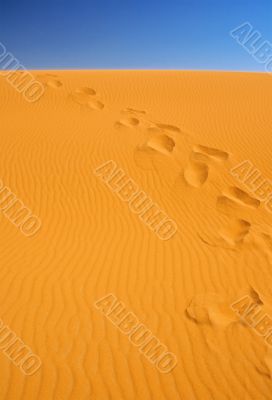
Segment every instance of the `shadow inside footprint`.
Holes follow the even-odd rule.
[[[161,134],[159,133],[164,133],[164,130],[160,128],[152,126],[147,128],[148,133],[155,134],[159,134],[157,133]]]
[[[208,147],[201,145],[197,145],[193,147],[196,152],[205,154],[215,159],[220,161],[224,161],[228,159],[229,158],[229,154],[227,152],[223,151],[213,148]]]
[[[124,110],[120,111],[125,114],[131,114],[129,113],[136,114],[146,114],[146,111],[142,110],[138,110],[133,108],[127,107],[129,108],[125,108]]]
[[[260,203],[260,201],[259,200],[252,197],[242,190],[240,188],[236,187],[232,186],[234,187],[230,187],[227,192],[227,196],[233,200],[245,206],[247,206],[255,209],[259,207]]]
[[[49,88],[57,89],[63,86],[63,83],[59,80],[57,75],[53,74],[38,74],[36,77],[39,81],[43,83],[46,87],[51,87]]]
[[[209,157],[207,155],[200,153],[192,151],[190,155],[190,161],[197,162],[209,163]]]
[[[71,93],[69,97],[76,103],[82,106],[85,106],[92,110],[102,110],[105,106],[102,102],[96,99],[94,99],[95,94],[96,96],[96,92],[94,89],[87,87],[80,87],[82,88],[78,88],[73,92]]]
[[[115,125],[116,128],[129,127],[129,128],[138,126],[140,122],[137,118],[131,117],[127,117],[129,118],[124,118],[119,121],[116,122]]]
[[[100,101],[96,100],[92,100],[88,101],[87,105],[90,109],[95,110],[102,110],[104,108],[104,104]]]
[[[75,93],[82,94],[90,96],[96,95],[96,91],[94,89],[87,87],[81,87],[83,88],[79,88],[75,90]]]
[[[86,87],[81,87],[83,88],[78,88],[73,92],[70,95],[73,101],[80,105],[88,105],[89,102],[92,101],[94,95],[96,95],[96,91],[94,89]]]
[[[202,162],[198,162],[190,161],[188,165],[185,169],[184,172],[184,176],[185,180],[189,185],[194,187],[197,188],[201,187],[206,181],[208,177],[209,172],[209,168],[208,165]]]
[[[234,322],[238,320],[238,319],[230,308],[226,301],[217,293],[205,293],[195,295],[186,309],[186,316],[198,324],[205,324],[217,326],[225,327]]]
[[[228,243],[232,245],[236,245],[242,243],[245,237],[249,232],[251,225],[250,223],[242,219],[235,219],[230,222],[227,226],[223,228],[219,231],[219,235]]]
[[[169,155],[173,150],[175,145],[175,141],[170,137],[164,134],[156,136],[154,136],[148,140],[147,145],[149,147],[164,154]]]
[[[165,130],[171,132],[176,132],[174,133],[181,132],[181,130],[177,127],[173,125],[165,124],[161,123],[157,123],[156,126],[160,129]]]
[[[59,88],[63,86],[62,82],[59,80],[52,79],[52,80],[47,81],[46,84],[48,86],[55,89]]]

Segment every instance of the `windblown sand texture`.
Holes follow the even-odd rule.
[[[43,222],[40,230],[34,237],[26,237],[0,212],[0,318],[42,359],[42,367],[32,376],[25,376],[0,350],[0,400],[272,400],[272,350],[263,339],[237,317],[229,305],[248,294],[258,297],[272,317],[272,215],[256,197],[239,184],[229,171],[244,160],[249,160],[268,179],[272,179],[271,161],[272,121],[272,78],[268,74],[207,72],[118,71],[35,71],[33,75],[45,85],[45,94],[38,102],[28,103],[4,78],[0,78],[1,107],[0,178]],[[92,171],[108,160],[113,160],[178,225],[178,232],[168,241],[160,240]],[[127,306],[177,357],[177,366],[168,374],[161,374],[117,328],[94,307],[94,302],[111,292]]]

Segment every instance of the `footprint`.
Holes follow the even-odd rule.
[[[203,294],[198,294],[193,297],[186,309],[186,313],[187,317],[193,321],[198,324],[209,324],[209,325],[225,327],[229,325],[234,322],[238,321],[238,317],[233,312],[230,307],[227,301],[220,295],[216,293],[207,293]]]
[[[162,123],[158,123],[157,122],[156,127],[162,130],[165,130],[171,132],[178,133],[176,132],[181,132],[181,130],[177,127],[176,126]]]
[[[237,212],[241,211],[241,206],[252,209],[256,209],[260,206],[260,201],[248,195],[247,193],[236,187],[231,187],[222,195],[217,197],[216,205],[217,211],[222,213],[228,215],[232,214],[237,216]]]
[[[233,246],[233,244],[229,245],[230,244],[227,244],[225,240],[216,236],[212,236],[207,234],[199,233],[198,231],[197,235],[200,240],[206,245],[217,248],[219,248],[231,251],[237,252],[238,250],[238,246]]]
[[[237,216],[241,209],[240,210],[240,205],[231,199],[225,196],[218,196],[216,202],[216,207],[217,211],[223,214],[228,215]]]
[[[230,306],[233,311],[237,314],[240,320],[240,322],[243,322],[243,318],[246,317],[247,314],[249,310],[254,308],[257,306],[263,306],[263,303],[258,292],[251,286],[249,286],[245,291],[244,289],[242,294],[241,292],[240,295],[236,297],[235,301],[232,301],[232,303]]]
[[[169,155],[173,150],[175,146],[175,141],[170,137],[164,134],[162,134],[160,135],[151,137],[148,141],[147,144],[147,146],[155,150],[164,154]]]
[[[259,292],[255,289],[254,290],[253,286],[250,286],[248,290],[247,289],[247,294],[252,298],[253,302],[259,305],[264,305],[264,303],[262,299],[262,297]]]
[[[46,82],[46,85],[52,88],[56,89],[61,87],[62,86],[63,86],[62,82],[59,80],[50,80]]]
[[[147,129],[148,133],[155,134],[165,133],[164,132],[164,130],[160,128],[156,127],[148,127]]]
[[[75,103],[82,105],[87,105],[90,100],[92,100],[92,97],[96,94],[95,90],[92,89],[87,87],[82,87],[84,88],[79,88],[74,91],[71,95],[72,98]]]
[[[209,171],[209,169],[208,165],[202,162],[189,161],[188,165],[187,166],[184,171],[184,176],[185,180],[189,185],[194,187],[197,188],[201,187],[206,181],[208,177]]]
[[[87,87],[80,87],[82,88],[78,88],[73,92],[71,93],[69,97],[76,103],[82,106],[86,106],[92,110],[102,110],[105,106],[101,101],[94,98],[95,94],[96,96],[96,92],[94,89]]]
[[[209,163],[209,157],[207,155],[193,151],[192,151],[190,155],[190,161],[196,162]]]
[[[236,218],[228,221],[225,226],[224,226],[219,229],[214,230],[208,234],[203,232],[197,234],[200,240],[205,244],[210,246],[232,251],[240,251],[243,247],[245,238],[250,232],[251,225],[248,221],[241,219]]]
[[[94,89],[87,87],[81,87],[83,88],[79,88],[75,90],[75,93],[80,94],[94,96],[92,95],[96,95],[96,91]]]
[[[251,225],[250,223],[242,219],[235,219],[230,222],[226,227],[222,228],[219,232],[219,236],[225,240],[225,241],[231,245],[235,245],[240,244],[242,243],[245,237],[249,232]]]
[[[138,110],[133,108],[129,108],[129,107],[121,111],[123,113],[129,113],[142,114],[146,114],[146,111],[142,110]]]
[[[37,79],[43,83],[46,87],[51,87],[49,88],[57,89],[63,86],[63,83],[59,80],[57,75],[53,74],[39,74],[41,75],[37,75]]]
[[[261,202],[257,199],[252,197],[242,190],[240,188],[233,186],[228,189],[226,197],[228,197],[234,201],[244,206],[250,207],[255,209],[259,207],[260,203]]]
[[[127,118],[125,118],[120,120],[115,123],[115,128],[129,127],[130,128],[138,126],[140,122],[139,119],[131,117]]]
[[[90,109],[95,110],[101,110],[105,107],[103,103],[101,101],[95,100],[92,100],[88,101],[87,105]]]
[[[251,286],[245,291],[243,289],[243,295],[237,296],[236,300],[231,304],[231,308],[239,318],[239,323],[246,326],[253,328],[255,324],[258,320],[258,316],[260,317],[270,312],[271,308],[263,302],[263,296],[259,293]]]
[[[201,145],[198,145],[194,146],[194,151],[196,152],[205,154],[212,158],[213,158],[220,161],[225,161],[229,158],[229,154],[227,152],[223,151],[213,148],[208,147]]]

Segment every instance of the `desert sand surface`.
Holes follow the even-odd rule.
[[[26,236],[7,216],[0,190],[0,319],[41,359],[41,367],[32,375],[26,375],[6,354],[0,325],[0,400],[268,400],[272,398],[272,349],[268,341],[230,306],[246,296],[272,319],[272,213],[261,197],[230,172],[246,159],[266,179],[272,179],[271,163],[272,125],[271,115],[272,93],[272,77],[268,74],[248,73],[160,71],[33,71],[34,76],[45,85],[45,93],[38,101],[30,103],[1,76],[0,81],[1,106],[0,165],[0,180],[42,223],[35,235]],[[109,294],[116,299],[143,324],[177,359],[172,371],[161,371],[105,314],[97,302]],[[117,186],[106,184],[114,166],[125,173],[177,227],[166,241],[131,209],[128,200],[117,195]],[[99,168],[109,162],[109,170]]]

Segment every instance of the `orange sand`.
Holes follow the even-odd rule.
[[[272,351],[261,336],[237,317],[230,305],[247,294],[258,299],[272,318],[272,214],[230,174],[230,170],[244,160],[249,160],[268,179],[272,179],[271,162],[271,132],[272,77],[267,74],[200,72],[122,71],[40,71],[33,74],[47,86],[44,96],[35,103],[28,103],[4,78],[0,78],[1,107],[0,178],[42,222],[41,230],[34,237],[26,237],[0,212],[1,255],[0,260],[0,318],[41,358],[42,366],[33,376],[26,376],[0,350],[0,400],[270,400],[272,391]],[[113,160],[177,225],[178,231],[170,240],[162,241],[92,171],[108,160]],[[177,366],[167,374],[160,373],[120,331],[94,307],[94,302],[112,292],[177,358]]]

